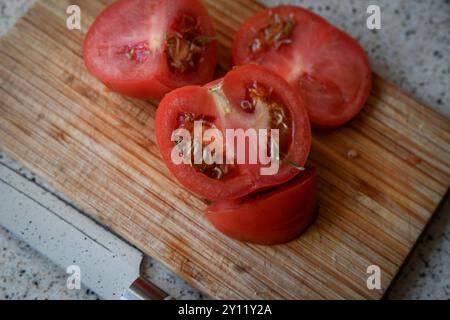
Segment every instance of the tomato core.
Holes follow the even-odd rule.
[[[202,36],[199,22],[196,18],[186,15],[182,15],[173,23],[171,30],[166,36],[166,47],[165,52],[167,56],[169,68],[174,74],[183,74],[196,71],[198,68],[202,60],[206,45],[213,39],[206,36]]]
[[[293,18],[289,17],[283,19],[277,14],[272,14],[270,17],[270,21],[268,25],[260,30],[250,46],[250,50],[251,54],[254,58],[260,54],[268,51],[271,49],[277,50],[283,45],[292,43],[291,36],[293,32],[295,26],[295,22]]]

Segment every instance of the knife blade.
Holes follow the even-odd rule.
[[[155,286],[140,276],[140,269],[143,258],[143,253],[113,234],[98,223],[81,213],[76,208],[61,201],[54,201],[56,196],[47,192],[43,192],[43,188],[35,184],[30,184],[28,180],[7,166],[0,164],[0,224],[27,243],[42,254],[46,256],[66,270],[76,268],[79,272],[79,277],[82,283],[95,292],[103,299],[112,300],[122,299],[127,300],[160,300],[172,298]]]

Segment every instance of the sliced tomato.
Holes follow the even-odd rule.
[[[242,27],[236,37],[233,49],[233,56],[234,64],[241,65],[253,62],[271,69],[279,74],[291,84],[298,94],[302,96],[306,103],[312,126],[321,129],[332,129],[345,124],[357,115],[363,107],[367,100],[372,86],[372,75],[367,56],[361,46],[351,37],[335,27],[319,16],[305,9],[293,6],[280,6],[275,8],[267,9],[250,18]]]
[[[275,73],[256,65],[248,65],[231,71],[223,78],[202,87],[194,86],[178,89],[167,95],[161,102],[156,114],[156,136],[164,160],[170,170],[180,183],[193,192],[203,198],[213,200],[236,199],[256,191],[285,183],[295,176],[299,171],[288,163],[304,166],[309,154],[311,145],[311,131],[307,112],[303,103],[284,80]],[[273,175],[261,175],[261,168],[266,166],[262,163],[249,163],[250,153],[255,146],[247,142],[243,150],[246,161],[239,163],[237,157],[240,156],[238,150],[230,147],[234,152],[234,162],[227,164],[214,163],[210,164],[176,164],[172,158],[172,153],[178,142],[171,141],[174,130],[181,129],[192,131],[195,121],[202,121],[204,129],[213,128],[218,129],[226,139],[227,129],[258,129],[277,129],[280,137],[280,169]],[[223,140],[223,149],[226,150],[230,141]]]
[[[120,0],[110,6],[100,14],[88,32],[84,45],[84,57],[85,63],[90,72],[112,90],[133,97],[145,99],[160,99],[167,93],[176,88],[188,85],[204,84],[212,80],[216,65],[217,49],[215,34],[211,20],[206,10],[199,0]]]
[[[291,181],[281,187],[258,194],[253,195],[237,200],[219,201],[206,209],[206,217],[216,228],[227,236],[241,241],[264,245],[273,245],[288,242],[297,238],[315,221],[318,211],[316,200],[316,168],[308,168],[305,172],[301,173]]]

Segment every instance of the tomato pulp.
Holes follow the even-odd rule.
[[[236,37],[233,48],[233,56],[234,64],[239,65],[255,62],[276,72],[289,82],[306,103],[312,126],[318,129],[332,129],[345,124],[357,115],[363,107],[368,98],[372,84],[372,75],[367,56],[362,48],[354,39],[319,16],[307,10],[293,6],[280,6],[275,8],[267,9],[250,18],[242,27]]]
[[[257,65],[248,65],[233,70],[224,77],[205,86],[191,86],[178,89],[167,95],[162,101],[157,111],[156,120],[156,136],[164,160],[171,172],[183,186],[203,198],[211,200],[238,199],[251,193],[286,183],[298,174],[298,167],[304,166],[308,157],[311,145],[311,131],[307,112],[303,103],[286,82],[277,74]],[[279,169],[272,174],[261,175],[262,162],[252,163],[248,161],[256,144],[252,144],[245,140],[245,147],[240,151],[231,146],[233,152],[226,155],[231,158],[232,162],[175,163],[173,159],[174,152],[179,153],[177,147],[182,141],[175,140],[173,135],[176,130],[183,129],[191,133],[194,129],[195,123],[200,121],[202,130],[214,128],[227,137],[227,131],[253,132],[252,129],[261,132],[277,131],[279,138]],[[220,144],[227,147],[237,141],[233,138],[220,140]],[[246,158],[246,162],[238,162],[239,157]],[[211,138],[202,147],[212,143]],[[266,142],[271,141],[271,135]]]
[[[293,240],[306,231],[316,218],[318,211],[316,204],[316,169],[311,167],[288,183],[278,188],[237,200],[220,201],[207,208],[206,217],[219,231],[232,238],[242,241],[264,245],[272,245],[284,243]]]
[[[182,86],[208,83],[212,78],[216,67],[217,49],[215,34],[211,20],[204,6],[197,0],[120,0],[110,6],[100,14],[88,32],[84,45],[84,57],[85,63],[90,72],[112,90],[132,97],[144,99],[160,99],[167,93]]]

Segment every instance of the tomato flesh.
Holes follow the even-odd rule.
[[[205,212],[207,219],[220,231],[231,238],[246,242],[264,245],[273,245],[288,242],[297,238],[315,221],[318,211],[316,200],[316,169],[311,167],[288,183],[278,188],[249,196],[239,200],[220,201],[208,207]]]
[[[245,23],[237,35],[233,48],[233,60],[236,65],[244,65],[252,62],[257,63],[276,72],[289,82],[306,103],[312,126],[318,129],[331,129],[344,125],[358,114],[368,99],[372,84],[372,75],[367,56],[359,44],[347,34],[336,28],[322,18],[307,10],[293,6],[280,6],[275,8],[267,9],[251,18]]]
[[[299,170],[289,165],[288,161],[304,166],[311,148],[311,133],[307,113],[301,101],[284,80],[274,73],[256,65],[250,65],[233,70],[225,77],[203,87],[187,87],[175,90],[164,98],[158,109],[156,119],[156,134],[163,158],[170,170],[181,184],[201,197],[211,200],[236,199],[256,191],[285,183],[297,174]],[[202,129],[217,128],[226,137],[226,130],[268,129],[279,129],[281,163],[277,174],[264,176],[260,174],[261,164],[239,163],[236,159],[238,152],[234,153],[234,161],[223,164],[174,164],[172,157],[172,149],[179,145],[179,141],[171,141],[173,131],[182,128],[192,133],[195,120],[202,120]],[[249,154],[255,146],[247,142],[245,150],[245,158],[249,160]],[[229,141],[223,140],[223,148],[225,155]],[[272,137],[268,136],[268,144]]]
[[[87,34],[84,45],[84,58],[86,66],[90,72],[112,90],[132,97],[146,99],[160,99],[169,92],[177,88],[188,85],[204,84],[211,81],[216,67],[217,47],[214,28],[206,10],[199,0],[119,0],[104,10],[97,18]]]

